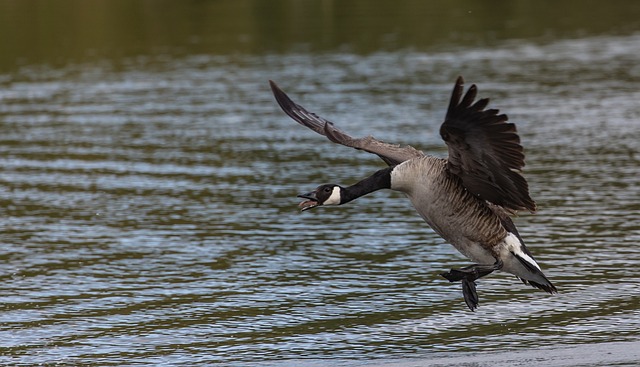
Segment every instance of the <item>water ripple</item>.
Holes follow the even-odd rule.
[[[4,284],[0,302],[0,361],[18,365],[63,362],[82,364],[163,363],[168,357],[174,364],[239,363],[329,358],[343,361],[465,351],[503,351],[520,344],[529,347],[638,340],[640,241],[640,142],[637,69],[626,70],[637,58],[638,34],[625,37],[589,38],[548,44],[506,44],[497,49],[471,49],[426,53],[407,51],[358,55],[347,53],[249,56],[235,63],[225,57],[203,55],[166,60],[147,72],[135,63],[120,70],[53,70],[7,84],[0,91],[0,123],[3,127],[0,190],[4,210],[0,277]],[[377,158],[334,146],[293,123],[275,108],[265,79],[275,79],[297,99],[357,135],[370,134],[391,141],[412,144],[441,156],[447,153],[436,135],[453,77],[461,71],[517,123],[527,152],[526,175],[541,212],[516,218],[522,235],[561,293],[551,296],[527,287],[507,275],[495,275],[479,282],[481,306],[474,314],[465,309],[459,288],[438,276],[441,271],[468,263],[420,220],[402,195],[381,192],[340,208],[297,213],[295,195],[324,182],[351,183],[384,166]],[[311,74],[308,63],[318,66]]]

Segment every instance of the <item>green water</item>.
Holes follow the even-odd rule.
[[[332,1],[0,1],[0,209],[0,365],[280,365],[285,366],[441,364],[514,365],[529,360],[548,365],[634,365],[640,340],[640,202],[640,55],[640,6],[632,2],[439,1],[434,2]],[[273,79],[297,101],[357,136],[371,134],[385,141],[411,145],[443,157],[447,152],[438,134],[454,79],[461,74],[517,124],[527,156],[526,177],[540,209],[537,215],[523,214],[515,220],[525,241],[560,292],[552,297],[499,273],[479,281],[480,308],[474,314],[466,309],[458,287],[437,274],[470,263],[425,225],[402,195],[381,191],[343,207],[298,213],[296,196],[326,182],[350,184],[385,166],[377,157],[336,146],[290,120],[276,106],[266,80]]]

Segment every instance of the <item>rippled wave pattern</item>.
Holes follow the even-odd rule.
[[[338,361],[415,357],[450,351],[502,351],[511,348],[605,342],[638,342],[640,326],[640,67],[637,36],[565,40],[545,45],[505,44],[494,49],[464,49],[431,53],[405,51],[360,56],[352,54],[245,56],[197,56],[180,59],[132,59],[122,65],[77,65],[63,69],[24,67],[19,74],[0,75],[1,223],[0,362],[15,365],[55,364],[82,365],[237,363],[285,363],[289,361],[331,359]],[[474,314],[466,309],[458,286],[441,278],[438,272],[470,264],[422,222],[402,194],[379,192],[344,207],[298,213],[296,195],[327,182],[350,184],[384,166],[376,157],[334,145],[291,121],[275,106],[266,81],[271,78],[300,103],[356,135],[372,134],[383,140],[412,145],[441,156],[447,153],[437,134],[453,82],[460,73],[517,124],[527,155],[526,175],[541,211],[516,218],[521,234],[560,293],[554,297],[523,285],[513,278],[499,273],[479,281],[480,308]]]

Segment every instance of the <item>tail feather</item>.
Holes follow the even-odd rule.
[[[557,289],[551,282],[547,280],[547,284],[542,284],[537,282],[519,278],[524,284],[526,284],[530,285],[535,288],[540,289],[548,293],[553,294],[558,293]]]
[[[551,294],[557,293],[557,289],[548,279],[540,269],[529,262],[525,258],[513,252],[512,253],[519,261],[531,274],[537,280],[526,279],[519,277],[524,284],[528,284],[534,287],[545,291]]]

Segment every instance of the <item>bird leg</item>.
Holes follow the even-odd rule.
[[[503,263],[501,260],[497,260],[494,264],[490,265],[476,264],[459,269],[452,269],[448,272],[439,274],[451,282],[460,281],[462,282],[462,289],[465,302],[469,308],[474,312],[478,305],[478,296],[476,290],[476,285],[475,280],[485,276],[497,270],[499,270],[503,267]]]

